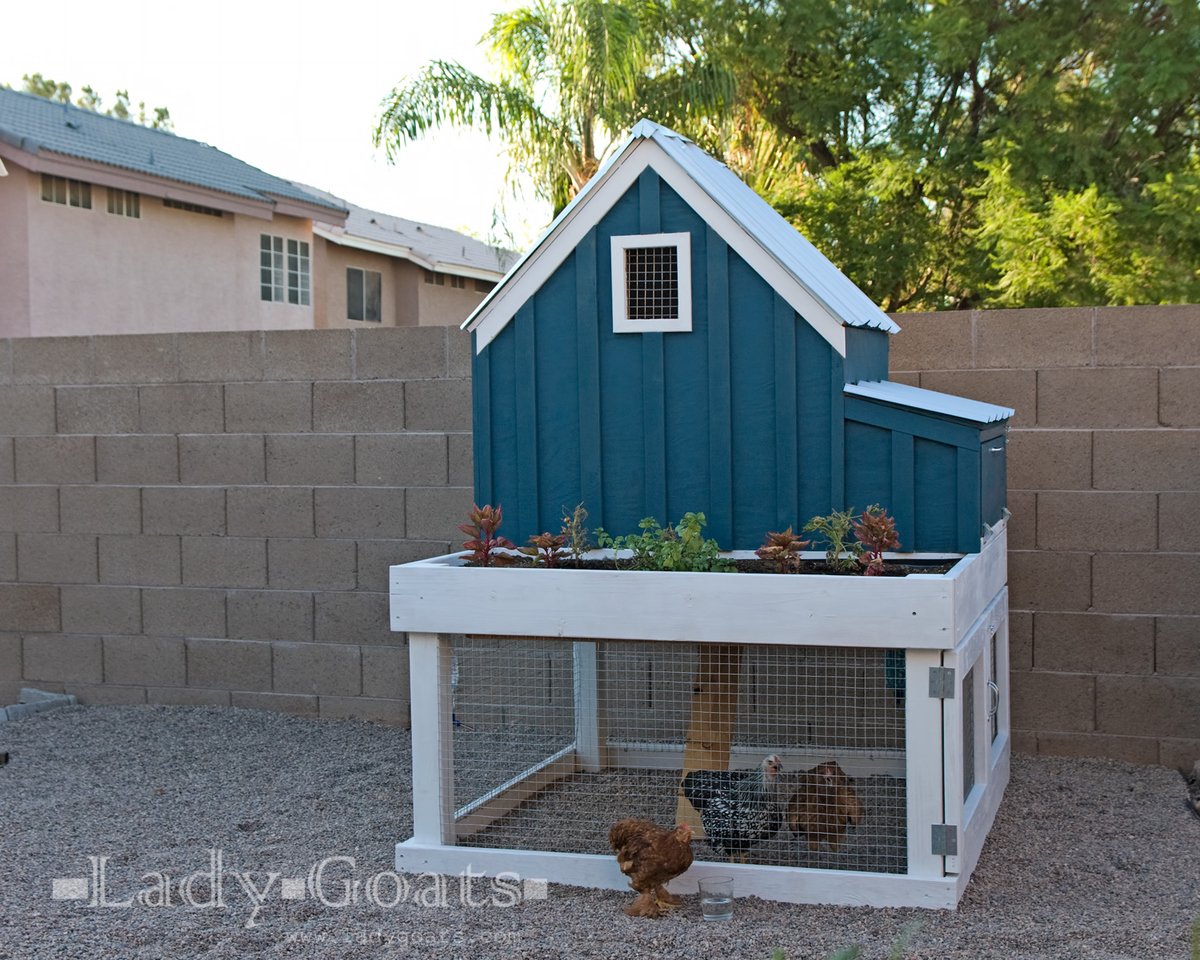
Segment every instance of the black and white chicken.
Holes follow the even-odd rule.
[[[778,783],[783,763],[778,755],[772,754],[765,758],[757,769],[741,771],[698,770],[687,773],[682,782],[682,793],[700,815],[707,841],[717,854],[728,859],[746,860],[752,846],[773,837],[782,826],[784,811]]]

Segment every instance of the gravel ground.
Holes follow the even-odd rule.
[[[1173,771],[1100,760],[1014,757],[1012,781],[977,870],[957,912],[799,906],[741,899],[730,924],[703,924],[694,897],[666,920],[632,920],[621,913],[629,894],[552,886],[546,898],[505,907],[503,888],[488,906],[464,906],[457,879],[440,907],[428,880],[415,882],[405,903],[383,908],[395,891],[386,877],[372,885],[370,878],[392,867],[392,845],[411,834],[411,791],[408,734],[366,723],[302,719],[253,711],[156,707],[74,707],[0,726],[0,749],[13,755],[0,774],[0,958],[425,957],[708,957],[768,959],[777,948],[790,960],[821,959],[857,944],[866,958],[887,957],[891,943],[917,923],[903,957],[1188,959],[1192,925],[1200,913],[1200,820],[1186,810],[1184,781]],[[256,916],[239,876],[262,888],[269,872],[302,879],[323,857],[354,858],[328,863],[321,889],[336,904],[346,879],[359,880],[359,903],[339,908],[311,898],[281,899],[283,879],[276,877]],[[55,878],[79,878],[57,892],[94,894],[93,858],[103,858],[107,900],[142,899],[126,907],[52,898]],[[207,878],[214,848],[222,856],[221,904],[206,906],[215,893]],[[162,905],[163,874],[168,875],[170,904]],[[475,897],[486,900],[487,886],[475,880]]]

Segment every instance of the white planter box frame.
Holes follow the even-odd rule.
[[[1008,685],[1007,537],[1004,520],[991,531],[978,554],[965,555],[946,574],[916,574],[901,578],[471,568],[456,554],[390,567],[391,629],[409,633],[413,754],[414,836],[396,846],[396,870],[412,873],[510,873],[588,887],[626,889],[628,884],[611,856],[456,846],[456,819],[465,812],[453,810],[449,635],[459,634],[576,639],[576,739],[572,747],[532,767],[487,797],[489,815],[500,817],[532,794],[521,782],[536,772],[564,775],[594,767],[600,750],[595,738],[595,640],[643,640],[668,642],[793,644],[811,646],[905,649],[908,692],[905,700],[908,873],[901,875],[697,861],[670,889],[695,893],[697,877],[717,871],[733,875],[738,894],[790,902],[954,908],[967,885],[1007,784],[1011,748]],[[974,787],[963,797],[963,684],[970,674],[974,683]],[[950,699],[927,695],[929,668],[953,668],[955,689]],[[956,828],[957,851],[948,855],[932,853],[932,828],[944,824]],[[623,750],[623,763],[661,766],[665,755],[639,758],[636,746]],[[989,738],[993,705],[996,735]]]

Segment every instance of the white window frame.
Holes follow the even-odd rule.
[[[378,324],[382,322],[382,273],[367,268],[348,265],[346,269],[347,285],[347,319],[351,321]],[[353,287],[351,277],[351,271],[357,272],[362,316],[358,317],[352,316],[350,294]],[[376,306],[375,316],[369,316],[367,291],[370,277],[375,277],[379,290],[379,294]]]
[[[311,301],[311,261],[309,243],[305,241],[268,234],[260,234],[260,299],[265,302],[284,302],[294,305],[309,306]]]
[[[615,236],[611,238],[613,329],[615,333],[688,332],[692,331],[692,310],[690,232]],[[674,247],[676,251],[678,294],[678,309],[675,317],[647,319],[629,319],[626,289],[625,250],[649,247]]]
[[[107,187],[107,213],[134,219],[140,219],[140,194],[118,188]]]

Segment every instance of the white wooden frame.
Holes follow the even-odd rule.
[[[611,856],[456,846],[456,840],[480,831],[558,778],[611,765],[679,770],[684,748],[607,740],[598,683],[596,640],[612,639],[727,643],[768,636],[772,644],[905,649],[906,653],[905,751],[839,751],[837,759],[852,777],[903,773],[907,794],[907,873],[902,875],[698,861],[670,887],[677,892],[695,892],[697,877],[717,871],[734,876],[738,894],[799,903],[954,908],[966,887],[1000,803],[1009,775],[1008,638],[1005,525],[1001,522],[979,553],[961,558],[947,574],[884,579],[806,576],[751,576],[607,571],[474,569],[446,557],[391,568],[393,629],[409,630],[413,751],[414,828],[412,838],[395,846],[397,871],[493,875],[507,871],[560,883],[620,890],[628,884]],[[573,639],[576,740],[466,806],[453,810],[449,635],[460,633]],[[967,798],[962,796],[962,684],[975,663],[975,785]],[[929,695],[930,668],[953,669],[953,693],[948,699]],[[957,853],[933,853],[932,831],[941,826],[956,828]],[[804,769],[828,758],[827,752],[784,756],[787,769]],[[997,680],[998,736],[990,739],[988,679]],[[749,767],[758,759],[753,751],[735,751],[730,765]],[[777,624],[799,619],[798,630],[782,637]],[[990,677],[992,637],[996,646],[996,678]],[[756,626],[756,615],[771,619],[772,630]],[[595,596],[580,587],[590,579]]]
[[[612,236],[611,241],[611,270],[612,324],[614,333],[689,332],[692,328],[691,233],[682,232]],[[628,318],[627,281],[625,250],[651,247],[673,247],[676,251],[677,307],[676,317],[647,320],[637,320]]]

